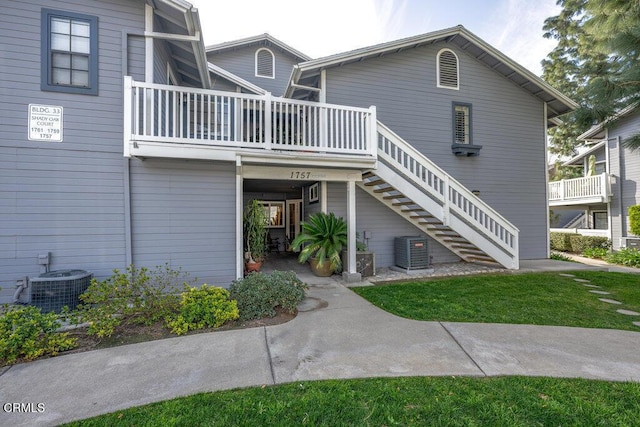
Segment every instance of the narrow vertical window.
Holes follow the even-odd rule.
[[[454,143],[459,144],[471,144],[471,134],[470,130],[471,128],[470,119],[471,113],[469,105],[454,105]]]
[[[255,60],[255,70],[256,76],[260,77],[275,78],[275,59],[273,54],[270,50],[265,48],[261,48],[256,51]]]
[[[453,153],[457,156],[464,156],[471,157],[478,156],[482,146],[473,143],[473,133],[472,108],[471,104],[454,102],[452,104],[452,134],[453,139],[452,148]]]
[[[42,47],[41,90],[91,94],[96,95],[98,86],[97,77],[97,17],[66,12],[42,9]]]
[[[437,86],[442,88],[459,89],[459,72],[458,59],[455,53],[448,49],[441,49],[437,55]]]

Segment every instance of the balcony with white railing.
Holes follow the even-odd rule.
[[[582,205],[607,203],[610,199],[611,195],[610,177],[608,173],[597,175],[571,179],[566,179],[549,183],[549,206]]]
[[[124,111],[124,156],[212,159],[221,160],[235,160],[238,153],[269,158],[317,158],[341,160],[353,164],[371,164],[377,158],[375,107],[360,108],[295,100],[264,95],[256,95],[136,82],[125,76]]]

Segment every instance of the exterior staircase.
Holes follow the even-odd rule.
[[[466,261],[505,267],[511,269],[519,269],[518,242],[519,230],[493,209],[406,142],[378,121],[378,168],[363,173],[363,180],[357,185],[362,189]]]

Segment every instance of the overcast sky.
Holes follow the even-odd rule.
[[[543,38],[542,24],[547,17],[557,15],[560,10],[555,0],[325,0],[318,1],[297,0],[188,0],[199,9],[206,45],[267,33],[313,58],[317,58],[362,47],[451,27],[460,24],[537,75],[541,74],[540,62],[554,46],[555,42]]]

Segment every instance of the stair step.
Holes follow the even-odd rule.
[[[381,179],[375,179],[368,181],[364,182],[364,185],[367,186],[372,186],[379,185],[385,183],[385,180]]]
[[[481,250],[476,248],[475,249],[467,248],[465,249],[460,249],[459,252],[461,253],[478,256],[480,257],[484,257],[488,256]]]
[[[418,207],[409,208],[403,209],[400,210],[403,212],[419,212],[421,211],[426,212],[423,208],[418,206]],[[419,215],[414,215],[417,216],[421,216]],[[430,213],[429,216],[431,216]],[[412,216],[414,216],[413,214]]]
[[[370,171],[369,171],[362,173],[362,178],[365,179],[377,176],[376,174]]]
[[[411,200],[406,200],[408,201],[394,202],[391,204],[394,206],[403,206],[416,204]]]
[[[483,257],[477,256],[469,256],[468,259],[478,263],[496,267],[501,267],[502,269],[502,265],[494,260],[494,259],[488,256]]]
[[[395,188],[391,186],[384,186],[386,187],[378,188],[373,190],[374,193],[380,193],[389,192],[395,190]]]
[[[383,199],[389,200],[390,199],[394,199],[405,198],[405,196],[403,194],[399,193],[400,194],[396,194],[383,196]],[[396,189],[395,191],[397,191]]]

